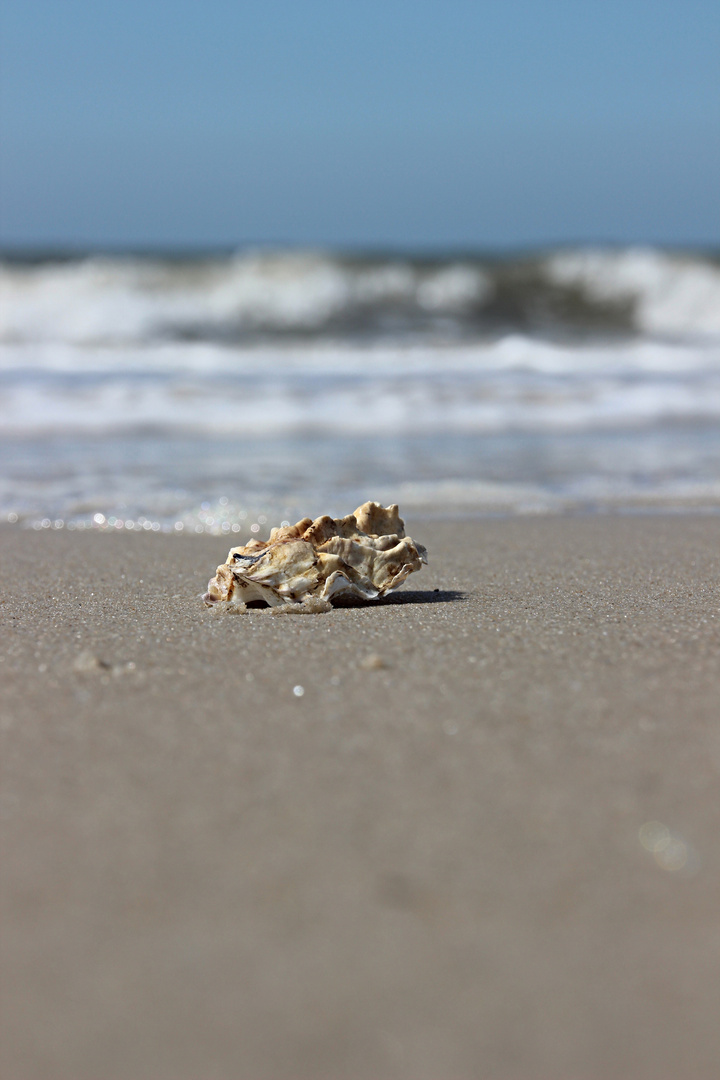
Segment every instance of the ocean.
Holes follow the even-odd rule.
[[[327,252],[250,250],[205,256],[119,255],[32,258],[8,255],[0,262],[0,520],[31,528],[116,529],[249,535],[306,515],[347,513],[367,499],[399,503],[404,514],[439,517],[578,512],[717,511],[720,506],[720,259],[709,254],[636,248],[576,248],[509,256],[343,256]]]

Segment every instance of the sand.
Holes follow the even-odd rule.
[[[429,547],[431,563],[389,602],[312,616],[222,615],[204,608],[198,598],[229,544],[220,538],[4,530],[1,534],[2,925],[0,1074],[8,1080],[158,1080],[549,1078],[708,1078],[720,1072],[720,519],[665,516],[412,524],[412,535]]]

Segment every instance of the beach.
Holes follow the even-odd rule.
[[[720,518],[712,515],[600,515],[459,521],[408,520],[407,531],[428,548],[430,563],[387,601],[314,615],[224,614],[204,607],[200,597],[230,543],[226,537],[3,528],[1,534],[2,901],[0,1073],[13,1080],[169,1080],[525,1078],[709,1078],[720,1068],[716,997],[720,973],[718,793],[720,774]]]

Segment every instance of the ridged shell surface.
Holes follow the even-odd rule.
[[[263,602],[272,607],[310,611],[328,610],[332,598],[344,593],[368,600],[381,597],[396,589],[427,560],[426,549],[407,536],[396,504],[386,507],[368,501],[347,517],[335,519],[325,515],[316,519],[305,518],[295,525],[273,529],[267,541],[251,540],[246,546],[231,548],[225,563],[218,567],[215,577],[210,580],[204,600],[208,606],[217,605],[242,610],[251,602]]]

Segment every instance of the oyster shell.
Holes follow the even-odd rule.
[[[219,604],[237,610],[244,610],[247,603],[261,601],[274,608],[303,611],[329,610],[331,598],[344,593],[370,600],[383,596],[397,589],[413,571],[419,570],[427,558],[426,549],[405,535],[403,520],[399,517],[397,504],[385,508],[374,502],[367,502],[352,514],[338,520],[325,515],[316,519],[305,518],[293,526],[273,528],[268,541],[251,540],[247,545],[231,548],[225,563],[219,566],[203,598],[208,606]]]

